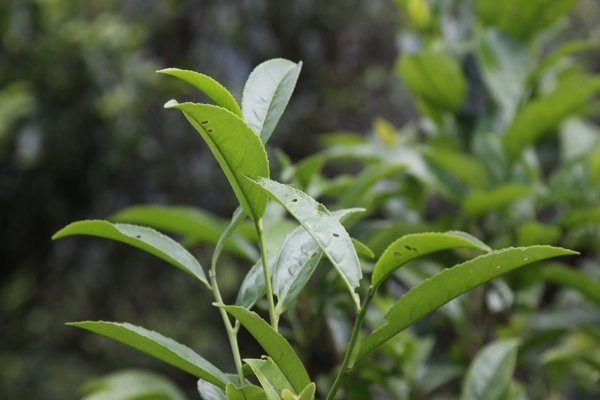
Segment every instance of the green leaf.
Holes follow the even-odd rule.
[[[296,165],[294,175],[294,177],[297,181],[303,188],[307,188],[310,182],[314,175],[320,173],[324,165],[325,165],[326,159],[323,155],[314,155],[304,159]]]
[[[463,182],[477,189],[486,189],[489,185],[489,179],[484,165],[475,157],[464,153],[443,148],[428,147],[423,150],[424,156],[432,162],[455,176]]]
[[[264,360],[254,359],[243,359],[252,369],[255,375],[259,380],[269,399],[278,400],[281,396],[281,392],[285,389],[294,393],[295,391],[288,380],[279,368],[270,357],[266,357]]]
[[[475,248],[487,252],[492,251],[489,247],[476,238],[466,233],[457,231],[450,231],[445,233],[424,233],[410,234],[402,237],[391,244],[384,252],[375,265],[372,276],[372,284],[374,288],[378,288],[385,279],[394,271],[411,260],[437,251],[461,247]]]
[[[561,82],[554,91],[544,97],[529,102],[516,116],[513,123],[504,139],[505,148],[510,156],[516,158],[524,147],[536,140],[546,133],[554,130],[564,118],[576,112],[590,100],[600,89],[600,78],[588,76],[574,76]]]
[[[106,238],[116,240],[138,248],[150,253],[164,260],[190,274],[198,279],[210,288],[203,269],[194,257],[178,243],[166,236],[150,228],[126,224],[112,224],[106,221],[96,220],[90,220],[88,221],[81,221],[70,224],[55,234],[52,238],[53,240],[67,236],[74,235],[88,235]]]
[[[600,282],[599,282],[589,275],[559,263],[552,263],[551,265],[542,267],[540,274],[546,280],[562,286],[567,286],[577,290],[586,297],[600,306]]]
[[[582,362],[590,366],[600,372],[600,363],[592,352],[570,347],[558,347],[545,351],[540,357],[540,364],[546,364],[558,362]]]
[[[575,53],[592,49],[596,47],[593,41],[585,40],[577,40],[568,42],[560,46],[553,51],[541,61],[534,72],[530,75],[529,82],[531,83],[535,83],[547,69],[551,67],[568,55]]]
[[[296,189],[262,177],[253,177],[248,180],[254,182],[287,210],[302,225],[321,248],[341,275],[357,305],[361,302],[353,288],[359,287],[359,281],[362,277],[362,272],[356,252],[348,234],[342,225],[325,207],[306,194]]]
[[[168,102],[164,107],[180,109],[209,146],[224,172],[246,214],[254,220],[260,219],[265,211],[268,197],[253,184],[242,178],[242,174],[263,177],[269,177],[269,169],[267,155],[263,145],[257,136],[243,120],[225,109],[209,105],[201,104]]]
[[[226,375],[209,362],[187,347],[152,331],[126,323],[84,321],[66,324],[101,334],[118,341],[143,352],[219,387],[223,389],[229,380]]]
[[[351,186],[346,190],[341,198],[340,205],[345,208],[358,204],[362,198],[373,185],[380,180],[386,177],[393,175],[399,171],[407,168],[407,165],[397,164],[376,164],[365,167],[353,182]]]
[[[295,392],[301,392],[305,387],[311,383],[307,373],[302,363],[286,339],[278,333],[266,322],[257,314],[249,311],[244,308],[235,306],[221,306],[233,316],[248,330],[273,360],[291,384]]]
[[[93,379],[85,383],[80,390],[85,394],[81,400],[133,400],[150,398],[154,399],[173,400],[185,400],[186,396],[182,392],[171,380],[164,376],[149,371],[132,369],[115,372]]]
[[[292,94],[302,66],[302,62],[296,63],[283,59],[273,59],[265,62],[256,67],[249,77],[244,88],[242,103],[242,111],[245,120],[261,139],[262,143],[266,143],[276,126]]]
[[[226,391],[216,386],[211,383],[201,379],[199,379],[197,385],[197,389],[202,400],[227,400]]]
[[[525,221],[517,228],[517,242],[519,246],[544,245],[553,245],[560,239],[561,233],[561,229],[555,226],[543,224],[536,221]]]
[[[475,191],[465,198],[462,205],[464,211],[471,216],[478,217],[492,210],[506,206],[518,199],[529,194],[531,191],[531,186],[507,183],[500,186],[490,191]]]
[[[215,104],[228,110],[241,118],[243,117],[242,112],[236,101],[229,91],[214,79],[203,74],[192,71],[172,68],[162,69],[156,72],[176,77],[189,83],[204,93],[215,102]]]
[[[315,383],[312,383],[306,387],[299,395],[295,395],[285,388],[282,392],[282,400],[314,400],[315,393],[316,391],[316,387]]]
[[[268,400],[267,396],[263,389],[257,386],[251,385],[245,386],[239,389],[230,383],[226,386],[226,390],[227,400]]]
[[[504,393],[500,396],[499,400],[527,400],[526,390],[524,386],[520,383],[513,379],[508,386]]]
[[[559,149],[562,163],[567,163],[589,155],[592,149],[594,149],[599,142],[600,130],[598,126],[589,121],[582,118],[572,117],[564,121],[559,128]]]
[[[225,229],[224,221],[210,212],[195,207],[185,206],[143,205],[135,205],[124,209],[112,215],[108,219],[115,222],[122,222],[138,224],[181,235],[185,237],[184,244],[189,247],[198,243],[209,243],[215,246]],[[232,233],[225,245],[225,249],[252,262],[260,256],[252,244],[239,234]]]
[[[402,55],[397,66],[397,70],[412,93],[439,108],[455,112],[459,110],[465,98],[467,85],[466,80],[459,63],[453,58],[441,53],[427,52]]]
[[[238,206],[234,212],[231,219],[229,224],[223,231],[216,245],[211,262],[211,267],[216,266],[221,253],[229,239],[234,233],[236,229],[244,220],[246,216],[241,206]],[[255,260],[259,258],[259,256],[257,253],[251,260]]]
[[[364,257],[362,258],[371,259],[375,258],[375,255],[371,249],[363,243],[354,238],[350,238],[358,255]]]
[[[575,209],[566,215],[562,221],[560,225],[567,229],[586,224],[596,223],[600,222],[600,207],[591,207],[589,208],[585,208]]]
[[[461,400],[500,400],[510,386],[516,365],[518,347],[521,342],[517,339],[499,339],[486,346],[478,352],[468,371],[461,396]]]
[[[469,290],[498,276],[527,264],[553,257],[579,253],[569,250],[546,246],[534,246],[527,248],[511,248],[491,252],[464,263],[443,271],[413,288],[399,299],[391,309],[386,313],[385,318],[388,322],[370,334],[361,346],[357,359],[359,361],[384,343],[424,316]]]
[[[247,309],[251,309],[265,294],[265,284],[262,259],[259,259],[248,272],[241,285],[237,295],[236,304]],[[274,265],[276,261],[277,253],[272,253],[268,255],[269,272],[271,276],[273,275]]]

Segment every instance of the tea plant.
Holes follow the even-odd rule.
[[[421,318],[475,287],[523,266],[553,257],[576,254],[572,251],[550,246],[530,246],[493,250],[475,237],[460,231],[399,235],[383,250],[374,251],[351,236],[344,225],[355,223],[367,209],[351,207],[380,177],[398,170],[397,166],[377,166],[365,172],[354,181],[339,209],[331,211],[308,194],[322,193],[328,188],[311,183],[323,160],[315,158],[295,167],[289,166],[288,173],[306,192],[271,179],[265,144],[271,135],[290,98],[302,65],[276,58],[256,67],[246,83],[241,108],[224,87],[209,77],[195,72],[172,69],[158,71],[190,83],[209,97],[216,105],[167,102],[165,108],[180,110],[210,148],[226,176],[240,204],[226,228],[202,211],[188,208],[161,206],[136,206],[122,211],[107,221],[80,221],[67,226],[54,235],[54,239],[75,235],[91,235],[119,241],[144,250],[185,271],[212,293],[225,327],[236,367],[236,374],[225,373],[191,349],[153,331],[127,323],[86,321],[68,324],[112,338],[155,357],[197,377],[199,394],[205,400],[226,399],[314,399],[317,388],[290,342],[279,333],[279,322],[289,314],[289,324],[301,330],[293,314],[293,305],[315,272],[332,266],[337,275],[332,283],[340,283],[347,293],[342,299],[353,305],[355,320],[348,343],[343,343],[344,357],[329,388],[318,388],[332,400],[345,385],[347,378],[363,368],[374,352],[394,342],[400,333]],[[390,297],[377,294],[390,275],[412,260],[441,251],[463,248],[462,255],[480,255],[438,273],[414,287],[388,307],[384,304]],[[218,285],[219,258],[224,249],[256,262],[242,283],[235,306],[224,304]],[[157,381],[145,391],[145,379],[118,376],[104,380],[97,391],[118,391],[119,385],[140,393],[159,393],[166,398],[178,398],[172,387]],[[149,226],[184,236],[184,245],[200,241],[211,241],[216,246],[208,274],[184,246]],[[266,352],[262,359],[241,359],[237,338],[241,325],[249,331]],[[270,224],[280,224],[285,220],[288,234],[283,241],[265,239]],[[297,224],[281,218],[268,219],[269,198],[282,206]],[[258,252],[236,228],[247,227],[246,218],[250,219],[258,246]],[[513,362],[517,341],[500,342],[495,348],[503,348]],[[266,320],[252,310],[264,296],[267,302],[268,316]],[[509,376],[493,386],[500,394],[512,389]],[[365,336],[366,319],[379,324]],[[466,384],[466,392],[480,389]],[[365,260],[379,255],[373,265]],[[121,384],[136,379],[137,385]],[[384,308],[383,317],[376,308]],[[131,225],[123,221],[145,225]]]

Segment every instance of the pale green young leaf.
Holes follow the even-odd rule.
[[[371,249],[363,243],[354,238],[350,238],[358,255],[362,257],[367,259],[371,259],[375,258],[375,255]]]
[[[250,310],[265,294],[265,285],[262,258],[253,265],[242,282],[236,300],[236,305]],[[274,265],[276,261],[277,253],[272,253],[268,255],[269,272],[271,276],[273,275]]]
[[[269,169],[267,155],[263,145],[258,137],[244,121],[232,113],[222,108],[203,104],[183,103],[169,102],[164,107],[180,109],[209,146],[224,172],[246,214],[254,220],[260,219],[265,212],[268,196],[262,191],[250,182],[244,179],[241,175],[249,175],[263,177],[269,177]]]
[[[340,199],[340,203],[341,207],[349,207],[354,205],[358,205],[360,201],[367,191],[377,182],[382,179],[395,174],[400,171],[407,168],[407,165],[397,164],[376,164],[365,167],[353,182],[351,186],[345,191]]]
[[[121,323],[98,321],[99,322],[86,321],[66,324],[101,334],[148,354],[175,367],[207,381],[223,389],[229,381],[228,377],[216,367],[189,348],[157,333],[128,323]]]
[[[269,400],[264,390],[258,386],[252,385],[248,385],[238,389],[231,383],[226,386],[226,392],[227,400]]]
[[[185,206],[145,205],[136,205],[123,209],[107,218],[111,221],[139,224],[184,236],[184,246],[190,247],[198,243],[207,243],[216,245],[226,228],[223,220],[210,212],[195,207]],[[250,242],[239,234],[233,232],[225,244],[225,249],[236,255],[251,261],[256,260],[259,256],[258,252]]]
[[[264,360],[254,359],[243,359],[252,369],[255,375],[259,380],[268,397],[273,397],[274,400],[279,400],[283,390],[288,390],[295,393],[295,391],[288,380],[279,368],[270,357],[266,357]]]
[[[119,241],[141,249],[158,257],[181,269],[195,277],[207,286],[209,286],[206,276],[202,268],[198,262],[188,251],[175,241],[151,228],[125,224],[112,224],[106,221],[96,220],[90,220],[86,221],[81,221],[70,224],[55,234],[52,238],[53,240],[72,235],[88,235],[106,238]]]
[[[526,248],[509,248],[491,252],[464,263],[445,270],[420,284],[401,297],[390,310],[386,313],[385,318],[388,322],[370,334],[363,343],[356,360],[361,360],[376,349],[419,319],[455,298],[471,289],[496,277],[520,267],[534,262],[557,256],[579,254],[574,251],[547,246],[533,246]]]
[[[510,386],[516,365],[518,347],[521,342],[517,339],[499,339],[486,346],[480,350],[471,364],[467,373],[466,379],[463,385],[461,400],[500,400],[506,392]]]
[[[314,400],[315,396],[316,388],[316,383],[312,383],[306,387],[299,395],[299,396],[298,400]]]
[[[228,110],[243,119],[242,111],[234,98],[229,91],[214,79],[206,75],[197,72],[172,68],[162,69],[156,72],[159,73],[174,76],[189,83],[204,93],[215,102],[215,104]]]
[[[294,177],[299,184],[304,188],[307,188],[311,180],[316,174],[320,173],[324,166],[327,159],[322,155],[317,154],[306,158],[301,161],[295,166]]]
[[[489,185],[489,178],[487,174],[485,165],[477,158],[465,153],[443,148],[429,147],[423,149],[423,154],[427,159],[450,173],[466,184],[478,189],[486,189]]]
[[[288,103],[296,84],[303,62],[296,63],[283,59],[271,59],[256,67],[247,80],[243,93],[242,106],[243,118],[261,139],[262,143],[266,143],[276,126],[284,110]]]
[[[197,389],[201,399],[204,400],[227,400],[226,392],[221,388],[214,385],[213,384],[202,379],[199,379],[197,383]]]
[[[510,204],[516,200],[529,194],[532,190],[530,186],[518,184],[507,183],[489,191],[483,191],[477,190],[473,192],[464,199],[462,206],[464,211],[471,216],[478,217],[492,210],[504,207]]]
[[[372,285],[377,289],[385,279],[394,271],[410,261],[418,257],[442,250],[462,247],[475,248],[487,252],[492,251],[489,247],[476,238],[466,233],[457,231],[451,231],[443,233],[425,233],[409,234],[400,238],[394,242],[385,250],[380,258],[375,265],[372,276]]]
[[[442,53],[428,52],[404,54],[397,65],[397,70],[410,90],[413,94],[431,104],[444,110],[456,112],[460,109],[466,94],[467,83],[460,64],[453,58]]]
[[[590,300],[600,306],[600,283],[591,276],[585,273],[560,263],[554,263],[543,267],[540,273],[542,278],[558,285],[570,287],[578,291]]]
[[[273,360],[291,384],[295,392],[301,392],[305,387],[311,383],[305,368],[293,349],[285,338],[275,331],[270,325],[254,312],[249,311],[244,308],[235,306],[221,306],[242,324],[258,342]]]
[[[169,379],[165,376],[144,370],[129,369],[112,373],[99,377],[93,379],[85,383],[79,390],[86,395],[82,396],[82,400],[131,400],[153,398],[167,400],[186,400],[187,398],[181,390]]]

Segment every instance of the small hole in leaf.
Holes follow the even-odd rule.
[[[337,233],[333,233],[334,238],[335,237],[339,237],[339,235]]]
[[[500,269],[503,267],[499,265],[500,266],[496,266],[496,269]]]
[[[419,252],[419,250],[417,248],[413,247],[412,249],[417,252]]]
[[[412,250],[413,249],[409,246],[407,245],[403,246],[408,250]]]
[[[292,202],[297,202],[297,199],[293,199]]]
[[[524,260],[526,263],[529,259],[530,258],[524,258]]]
[[[310,258],[313,258],[317,256],[317,252],[314,252],[311,256]]]
[[[207,119],[206,121],[202,121],[201,124],[204,125],[208,123],[209,122]]]
[[[208,129],[207,132],[209,133],[213,132],[213,129]]]
[[[394,256],[399,257],[402,255],[400,252],[394,252]]]
[[[141,238],[141,236],[140,235],[136,235],[136,238]]]

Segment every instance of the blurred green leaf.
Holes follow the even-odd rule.
[[[517,351],[521,340],[515,339],[499,339],[487,345],[479,351],[469,368],[463,388],[461,400],[500,400],[509,388],[512,381],[517,359]]]
[[[203,269],[194,257],[178,243],[166,236],[150,228],[126,224],[112,224],[106,221],[95,220],[74,222],[58,232],[52,237],[53,240],[72,235],[88,235],[106,238],[119,241],[141,249],[162,259],[190,274],[195,277],[207,286],[210,286],[207,280]]]
[[[81,400],[128,400],[149,399],[172,400],[183,400],[188,399],[182,392],[171,380],[164,376],[149,371],[132,369],[119,371],[95,378],[85,383],[80,390],[85,394]]]
[[[227,400],[226,391],[216,386],[211,383],[201,379],[199,379],[197,385],[198,392],[202,400]]]
[[[466,184],[478,189],[486,189],[489,185],[489,180],[485,166],[479,159],[468,154],[443,148],[429,147],[423,148],[423,153],[427,159],[441,167],[455,176]]]
[[[407,166],[400,164],[373,164],[365,167],[353,181],[353,182],[343,194],[340,198],[340,206],[344,208],[360,205],[360,201],[375,183],[382,179],[395,174],[400,171],[407,168]]]
[[[279,400],[282,392],[284,389],[296,393],[288,380],[279,368],[270,357],[266,357],[264,360],[252,359],[243,359],[252,369],[256,377],[257,377],[266,393],[269,400]]]
[[[310,156],[304,159],[296,165],[296,168],[294,173],[294,177],[298,182],[302,188],[307,188],[310,182],[314,175],[320,173],[324,166],[327,159],[322,155],[317,154],[317,155]]]
[[[296,392],[301,392],[305,387],[311,383],[305,368],[288,342],[257,314],[249,311],[244,308],[235,306],[220,306],[237,319],[252,335],[274,361],[290,383]]]
[[[592,49],[597,46],[592,41],[586,40],[579,40],[575,41],[571,41],[561,45],[544,58],[538,65],[536,69],[530,75],[529,82],[532,83],[536,82],[542,75],[545,71],[564,58],[564,57],[574,53],[580,52]]]
[[[545,266],[542,268],[540,273],[543,278],[558,285],[570,287],[578,291],[590,300],[600,306],[600,283],[591,276],[587,274],[559,263],[552,263],[551,265]]]
[[[581,118],[573,117],[564,121],[559,128],[560,153],[562,162],[566,163],[587,155],[590,153],[590,149],[595,148],[599,141],[600,135],[600,129],[594,124]]]
[[[375,255],[371,249],[363,243],[354,238],[350,238],[358,255],[364,257],[362,258],[371,259],[375,258]]]
[[[554,245],[559,240],[562,233],[561,229],[559,227],[550,225],[542,224],[536,221],[526,221],[519,225],[517,232],[517,242],[519,246],[530,246],[538,244],[541,245]]]
[[[228,377],[216,367],[189,348],[159,334],[127,323],[120,323],[99,321],[99,322],[84,321],[66,324],[101,334],[148,354],[175,367],[222,388],[229,382]]]
[[[261,139],[262,143],[266,143],[276,126],[292,94],[302,66],[302,62],[296,63],[283,59],[271,59],[257,66],[248,78],[243,93],[242,106],[243,116],[245,120]]]
[[[263,389],[255,385],[251,385],[245,386],[239,389],[232,384],[227,384],[226,390],[227,400],[268,400],[267,396]]]
[[[268,199],[267,195],[250,182],[244,179],[241,175],[268,177],[269,173],[268,159],[263,145],[256,135],[242,119],[222,108],[210,105],[187,103],[178,104],[169,102],[164,107],[180,109],[209,146],[228,179],[237,197],[245,212],[254,220],[259,220],[265,212]]]
[[[215,102],[215,104],[226,109],[241,118],[243,117],[241,109],[230,92],[214,79],[206,75],[197,72],[172,68],[162,69],[156,72],[159,73],[174,76],[189,83],[204,93]]]
[[[507,183],[486,192],[482,191],[475,191],[466,197],[462,205],[464,211],[468,214],[474,217],[480,216],[492,210],[506,206],[518,199],[529,194],[532,190],[530,186]]]
[[[236,300],[236,305],[249,309],[250,309],[265,295],[265,284],[262,259],[261,257],[250,269],[241,284]],[[276,262],[277,253],[270,253],[268,256],[268,264],[270,275],[273,275],[274,266]]]

